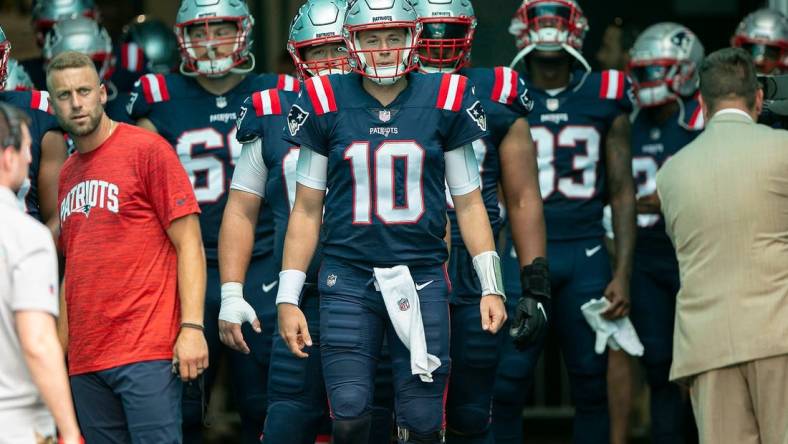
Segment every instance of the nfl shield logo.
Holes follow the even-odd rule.
[[[651,139],[655,141],[659,139],[661,135],[659,128],[654,128],[650,131],[650,135]]]
[[[217,98],[216,96],[216,106],[221,109],[225,108],[226,107],[228,103],[226,98],[222,96],[218,96]]]
[[[548,98],[546,102],[546,106],[549,111],[556,111],[559,107],[559,100],[554,98]]]
[[[402,298],[398,301],[399,309],[402,311],[406,311],[411,307],[407,298]]]
[[[379,118],[382,122],[386,122],[390,121],[391,117],[391,113],[390,110],[384,109],[386,110],[380,110],[379,113]]]
[[[337,280],[337,276],[333,274],[330,274],[327,278],[327,285],[328,287],[332,287],[336,284]]]

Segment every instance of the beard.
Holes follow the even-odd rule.
[[[103,115],[103,108],[99,106],[92,112],[88,114],[87,122],[80,124],[76,123],[70,119],[63,119],[58,116],[58,120],[62,128],[66,130],[66,132],[74,136],[82,137],[92,134],[98,127]]]

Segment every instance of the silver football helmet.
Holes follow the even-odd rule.
[[[244,0],[182,0],[176,18],[175,31],[182,57],[180,71],[185,75],[193,76],[202,75],[214,77],[220,77],[230,73],[248,73],[254,69],[255,60],[251,50],[253,42],[253,27],[254,21]],[[214,32],[212,25],[224,24],[229,23],[235,27],[235,33],[223,34],[227,31]],[[230,54],[219,53],[222,47],[232,46]]]
[[[650,26],[639,36],[630,51],[630,61],[627,68],[637,103],[642,107],[654,107],[675,100],[680,97],[688,97],[696,92],[699,82],[699,68],[704,56],[704,49],[698,37],[685,26],[668,21]]]
[[[178,65],[179,57],[178,42],[171,28],[161,21],[141,15],[124,28],[122,42],[136,44],[142,51],[147,62],[147,70],[154,73],[166,73],[171,71]]]
[[[100,20],[99,12],[95,4],[94,0],[35,0],[33,4],[31,15],[39,46],[43,46],[47,34],[58,20],[65,18],[69,18],[81,16],[92,18],[98,21]]]
[[[34,89],[34,86],[29,75],[16,59],[8,59],[8,72],[7,77],[3,86],[3,90],[8,91],[17,91]]]
[[[731,45],[735,47],[741,47],[751,54],[759,72],[766,74],[773,74],[788,71],[788,18],[776,10],[764,8],[756,11],[746,16],[739,25],[731,41]]]
[[[11,43],[7,38],[2,28],[0,26],[0,89],[4,88],[4,85],[8,76],[9,70],[9,57],[11,49]]]
[[[350,55],[350,63],[353,70],[375,82],[382,85],[394,84],[400,78],[409,72],[417,68],[417,60],[416,49],[421,29],[421,24],[417,22],[417,14],[408,0],[355,0],[350,5],[346,14],[343,31],[343,36]],[[358,36],[361,32],[388,29],[405,29],[405,37],[402,46],[394,48],[372,49],[364,49]],[[395,53],[396,60],[389,63],[381,63],[380,59],[391,53]]]
[[[422,32],[418,43],[419,65],[422,72],[456,72],[463,67],[469,64],[471,55],[471,48],[477,22],[471,0],[411,0],[418,15],[418,20],[422,27]]]
[[[45,66],[58,54],[68,51],[76,51],[89,56],[95,63],[100,79],[107,80],[111,74],[114,67],[111,39],[105,28],[93,20],[85,17],[76,17],[59,20],[47,35],[43,50],[43,55]]]
[[[522,5],[516,11],[509,28],[509,33],[515,36],[517,49],[521,49],[509,65],[513,67],[534,50],[545,51],[559,51],[564,50],[582,64],[587,71],[591,71],[590,66],[581,53],[585,35],[589,28],[587,20],[576,0],[523,0]]]
[[[291,56],[297,69],[298,75],[302,78],[318,75],[326,75],[334,73],[346,73],[350,71],[349,59],[342,34],[344,19],[348,3],[344,0],[309,0],[301,6],[290,27],[287,49]],[[341,44],[344,52],[341,56],[328,56],[317,60],[306,60],[304,52],[306,48],[319,46],[327,44]]]

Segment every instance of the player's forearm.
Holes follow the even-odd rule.
[[[470,193],[460,196],[453,196],[457,220],[463,241],[471,256],[475,256],[486,251],[495,251],[495,246],[491,228],[485,207],[479,190],[477,189]]]
[[[187,242],[178,249],[178,289],[180,301],[181,317],[181,322],[188,323],[202,324],[204,317],[204,302],[206,286],[206,260],[202,242]]]
[[[65,437],[72,437],[79,436],[79,431],[73,406],[63,352],[59,342],[54,318],[49,314],[41,312],[23,312],[16,315],[24,358],[31,375],[33,381],[40,391],[42,399],[53,416],[60,434]]]
[[[546,257],[546,235],[542,201],[537,186],[536,190],[524,189],[512,196],[507,196],[507,210],[510,223],[513,241],[521,268],[532,263],[535,257]]]
[[[57,190],[59,174],[61,168],[67,157],[67,150],[65,140],[62,133],[58,131],[49,131],[43,135],[41,143],[41,149],[40,170],[38,176],[38,187],[39,207],[42,218],[50,229],[59,224],[59,215],[57,209]]]
[[[255,207],[250,207],[234,197],[234,193],[242,193],[238,191],[231,190],[221,223],[218,246],[220,279],[222,283],[231,282],[244,282],[252,254],[254,242],[254,234],[259,208],[259,204]]]
[[[297,270],[306,272],[313,256],[319,240],[319,234],[322,221],[322,211],[315,212],[294,208],[290,216],[285,239],[282,270]]]
[[[635,209],[634,189],[626,193],[626,188],[612,197],[610,202],[612,213],[613,229],[615,238],[616,264],[614,273],[616,277],[622,277],[629,278],[632,268],[636,236]]]

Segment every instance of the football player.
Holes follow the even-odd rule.
[[[472,143],[480,169],[482,195],[496,239],[503,219],[498,200],[498,185],[501,184],[524,276],[529,284],[533,274],[544,284],[549,284],[545,255],[545,233],[542,203],[539,189],[535,150],[526,116],[532,105],[523,81],[515,71],[509,68],[468,68],[476,21],[472,4],[465,0],[415,0],[414,4],[422,29],[419,45],[420,71],[455,73],[467,76],[486,112],[489,135]],[[450,297],[452,370],[447,401],[447,443],[493,443],[490,412],[498,357],[498,341],[509,340],[508,335],[493,336],[482,330],[478,305],[481,285],[473,270],[473,260],[462,240],[455,213],[449,200],[449,213],[452,229],[449,276],[453,285]],[[543,314],[537,307],[538,303],[546,304],[549,297],[549,285],[538,288],[529,287],[523,296],[535,303],[522,305],[523,313],[515,313],[514,307],[519,297],[509,294],[509,301],[513,302],[509,315],[514,321],[518,343],[527,343],[530,335],[537,336],[542,332],[532,330]]]
[[[658,23],[648,28],[639,36],[630,52],[630,60],[627,71],[632,84],[638,110],[632,115],[632,168],[637,187],[638,228],[631,287],[632,291],[630,317],[645,350],[642,360],[650,389],[652,443],[684,443],[690,407],[688,399],[668,378],[672,357],[672,344],[676,297],[680,286],[678,266],[674,249],[666,234],[656,195],[656,173],[666,160],[695,138],[704,127],[703,114],[696,95],[699,79],[698,69],[704,56],[704,48],[696,35],[686,27],[675,23]]]
[[[293,92],[270,89],[254,93],[245,100],[239,115],[237,139],[244,145],[235,170],[222,222],[219,240],[219,259],[222,285],[222,300],[219,321],[220,336],[223,343],[236,350],[249,352],[240,325],[248,322],[260,329],[255,310],[244,300],[243,283],[253,244],[253,235],[262,201],[270,203],[274,219],[276,265],[280,267],[286,229],[295,196],[296,170],[300,149],[282,139],[282,130],[287,124],[288,112],[297,95]],[[265,325],[273,334],[268,392],[268,405],[262,443],[313,444],[327,416],[328,407],[322,371],[318,341],[309,349],[309,359],[300,359],[291,353],[273,325]],[[342,26],[347,5],[344,0],[310,0],[300,8],[290,27],[288,48],[301,80],[314,76],[349,72],[349,64],[342,37]],[[300,307],[304,311],[311,333],[319,332],[319,296],[317,290],[317,267],[319,259],[317,254],[309,268]],[[385,438],[369,444],[386,442]]]
[[[112,79],[121,94],[133,89],[133,85],[140,76],[147,73],[165,73],[174,72],[177,68],[180,60],[177,41],[172,29],[161,21],[150,18],[144,15],[140,15],[124,27],[120,45],[118,45],[115,55],[117,67]]]
[[[111,119],[125,123],[134,123],[125,111],[125,107],[128,97],[119,95],[118,89],[111,79],[116,71],[111,39],[106,29],[94,20],[86,17],[75,17],[60,19],[47,34],[43,50],[45,68],[53,58],[59,54],[68,51],[75,51],[87,55],[93,60],[101,80],[107,91],[107,102],[104,110]]]
[[[40,48],[44,46],[47,34],[58,21],[64,18],[81,17],[86,17],[99,20],[100,16],[94,0],[34,0],[32,8],[32,22],[37,44]],[[44,61],[44,57],[34,57],[20,62],[30,76],[36,89],[46,90],[46,83]]]
[[[438,443],[443,441],[443,405],[449,369],[449,343],[448,282],[443,265],[448,256],[445,242],[446,218],[445,187],[448,182],[464,241],[482,283],[480,307],[482,328],[490,334],[496,333],[506,319],[499,262],[481,195],[473,142],[486,135],[486,116],[466,77],[456,74],[414,74],[419,28],[415,11],[407,0],[367,0],[352,2],[345,17],[344,36],[354,73],[315,77],[305,80],[303,93],[290,110],[285,138],[300,147],[296,178],[296,196],[287,231],[277,303],[280,333],[294,354],[302,358],[313,344],[299,301],[307,270],[322,231],[323,261],[317,278],[320,297],[320,343],[324,377],[333,418],[333,437],[335,444],[366,443],[370,432],[374,377],[384,335],[388,337],[394,377],[398,443]]]
[[[581,54],[583,39],[589,25],[575,0],[524,0],[510,26],[520,51],[511,64],[524,60],[529,93],[534,101],[534,108],[528,117],[537,151],[541,192],[543,197],[547,232],[547,251],[554,299],[551,324],[555,328],[569,374],[571,394],[576,410],[574,421],[574,442],[609,443],[609,418],[607,405],[606,354],[598,355],[594,352],[595,334],[585,320],[580,308],[584,303],[604,295],[611,304],[604,316],[613,319],[626,316],[629,306],[629,287],[635,236],[635,199],[631,168],[628,113],[631,105],[625,93],[627,89],[625,75],[618,71],[592,72]],[[540,344],[536,342],[523,354],[503,352],[497,380],[493,422],[498,443],[522,442],[520,415],[529,386]],[[606,199],[612,207],[617,259],[613,273],[603,244],[602,211]],[[510,291],[518,290],[518,280],[508,278]],[[513,250],[505,259],[516,256]]]
[[[7,75],[3,89],[5,91],[25,91],[34,89],[32,81],[27,73],[17,60],[10,58],[9,57],[7,65]]]
[[[216,375],[216,363],[223,352],[218,333],[218,319],[221,298],[217,248],[220,224],[235,163],[239,158],[242,146],[236,139],[235,121],[243,100],[254,92],[276,87],[291,88],[298,84],[294,78],[274,75],[251,75],[255,62],[251,53],[253,19],[245,3],[232,0],[219,0],[208,4],[199,0],[182,0],[176,19],[176,34],[182,58],[179,74],[148,74],[141,77],[130,98],[127,110],[140,126],[156,131],[167,139],[176,150],[192,182],[201,210],[200,221],[208,264],[208,276],[204,328],[210,351],[211,365],[204,375],[204,388],[195,383],[184,388],[184,442],[197,443],[201,441],[201,421],[204,411],[204,401],[208,396]],[[236,398],[242,418],[243,442],[257,442],[264,422],[266,403],[266,385],[271,342],[270,329],[260,335],[246,334],[251,343],[248,354],[233,351],[228,354]],[[275,316],[273,298],[278,280],[273,258],[273,230],[269,207],[262,206],[261,223],[257,225],[251,257],[246,276],[244,293],[248,296],[264,325],[271,325]]]
[[[780,74],[788,71],[788,18],[779,11],[773,9],[763,8],[749,14],[739,24],[731,41],[731,46],[744,48],[751,55],[759,73],[764,74]]]
[[[24,204],[27,213],[44,223],[55,233],[59,226],[59,213],[57,209],[57,184],[59,172],[66,157],[66,146],[63,134],[49,104],[47,91],[27,90],[29,91],[0,91],[0,101],[12,104],[25,112],[31,121],[28,126],[31,136],[31,162],[28,173],[28,178],[19,190],[18,197]],[[5,89],[9,73],[8,63],[11,45],[0,27],[0,90]]]

